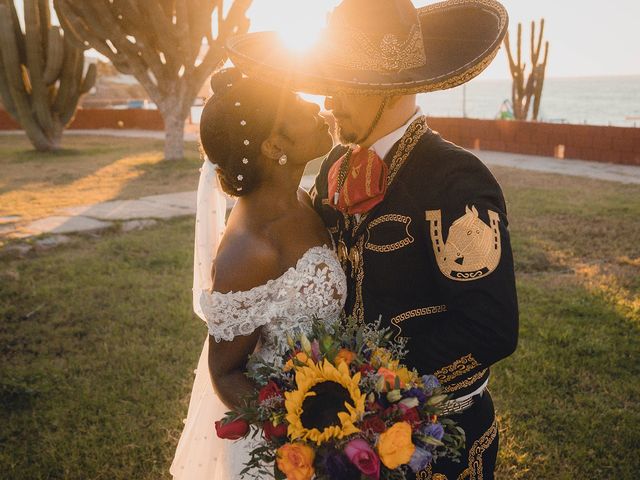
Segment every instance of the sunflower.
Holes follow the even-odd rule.
[[[285,393],[285,406],[287,413],[286,418],[289,424],[288,433],[292,440],[299,439],[314,442],[319,445],[333,438],[341,439],[360,430],[354,424],[364,416],[365,402],[365,395],[359,390],[360,372],[350,377],[348,365],[342,361],[337,367],[325,359],[322,363],[309,362],[308,365],[296,367],[296,379],[297,390]]]

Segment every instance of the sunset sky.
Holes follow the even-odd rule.
[[[531,20],[545,18],[545,38],[551,42],[547,75],[551,77],[593,76],[606,75],[640,75],[640,0],[610,0],[606,2],[599,0],[502,0],[510,15],[510,30],[515,35],[518,22],[523,22],[523,37],[526,41],[525,59],[529,58],[528,48],[529,28]],[[303,36],[310,31],[319,29],[324,24],[326,12],[337,4],[339,0],[255,0],[249,14],[253,22],[250,30],[282,30]],[[510,78],[506,56],[502,52],[481,78]],[[422,6],[433,2],[425,0],[414,0],[415,6]]]
[[[528,39],[530,22],[544,17],[546,21],[545,38],[551,42],[547,77],[562,77],[616,75],[640,75],[640,0],[610,0],[606,2],[599,0],[502,0],[510,15],[510,31],[515,34],[517,23],[523,21],[523,38],[527,39],[525,59],[529,58]],[[340,0],[255,0],[248,14],[252,21],[251,30],[278,30],[300,38],[306,37],[311,32],[319,30],[325,22],[326,14]],[[506,56],[502,52],[480,78],[494,79],[510,78]],[[432,3],[428,0],[413,0],[416,7]],[[22,0],[16,0],[17,7],[22,11]]]

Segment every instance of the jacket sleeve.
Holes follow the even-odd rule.
[[[431,281],[425,283],[424,288],[435,288],[447,306],[447,314],[437,321],[424,323],[425,327],[409,341],[408,363],[425,373],[439,373],[463,370],[469,375],[484,369],[515,351],[518,337],[518,310],[513,260],[507,223],[506,208],[501,189],[489,171],[470,152],[458,153],[458,158],[449,164],[456,165],[447,171],[436,183],[441,192],[419,206],[424,215],[428,249],[427,268]]]

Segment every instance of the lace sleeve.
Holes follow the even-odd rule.
[[[250,335],[258,328],[274,320],[283,303],[287,302],[288,295],[284,289],[279,287],[280,281],[284,276],[290,276],[292,269],[277,280],[271,280],[267,284],[259,286],[247,291],[224,293],[214,292],[210,293],[205,291],[201,292],[200,304],[207,322],[209,334],[218,342],[222,340],[231,341],[235,337],[241,335]]]
[[[346,278],[334,253],[326,247],[313,247],[302,256],[296,266],[291,268],[280,277],[247,291],[225,293],[201,291],[200,305],[208,325],[209,334],[217,341],[225,340],[230,341],[238,335],[249,335],[262,326],[269,324],[274,334],[278,330],[285,332],[291,328],[307,324],[316,319],[336,319],[344,306],[346,294]]]

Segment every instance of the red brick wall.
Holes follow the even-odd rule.
[[[602,162],[640,165],[640,128],[632,128],[509,121],[429,117],[430,127],[438,131],[447,139],[464,147],[554,157],[558,151],[558,146],[564,146],[564,158],[589,160]],[[88,129],[111,128],[163,130],[165,126],[158,110],[129,109],[125,110],[105,109],[79,109],[70,129]],[[0,110],[0,130],[19,129],[18,125],[9,118],[5,111]]]
[[[640,165],[640,128],[633,128],[510,121],[451,118],[436,118],[432,117],[428,119],[430,127],[439,132],[447,139],[464,147],[554,157],[559,145],[564,146],[564,158],[636,165]]]
[[[98,129],[102,128],[115,129],[121,128],[128,129],[164,130],[164,123],[159,111],[155,110],[131,109],[122,110],[112,109],[78,109],[69,129]],[[19,129],[19,125],[12,120],[5,111],[0,110],[0,130],[8,130]]]

